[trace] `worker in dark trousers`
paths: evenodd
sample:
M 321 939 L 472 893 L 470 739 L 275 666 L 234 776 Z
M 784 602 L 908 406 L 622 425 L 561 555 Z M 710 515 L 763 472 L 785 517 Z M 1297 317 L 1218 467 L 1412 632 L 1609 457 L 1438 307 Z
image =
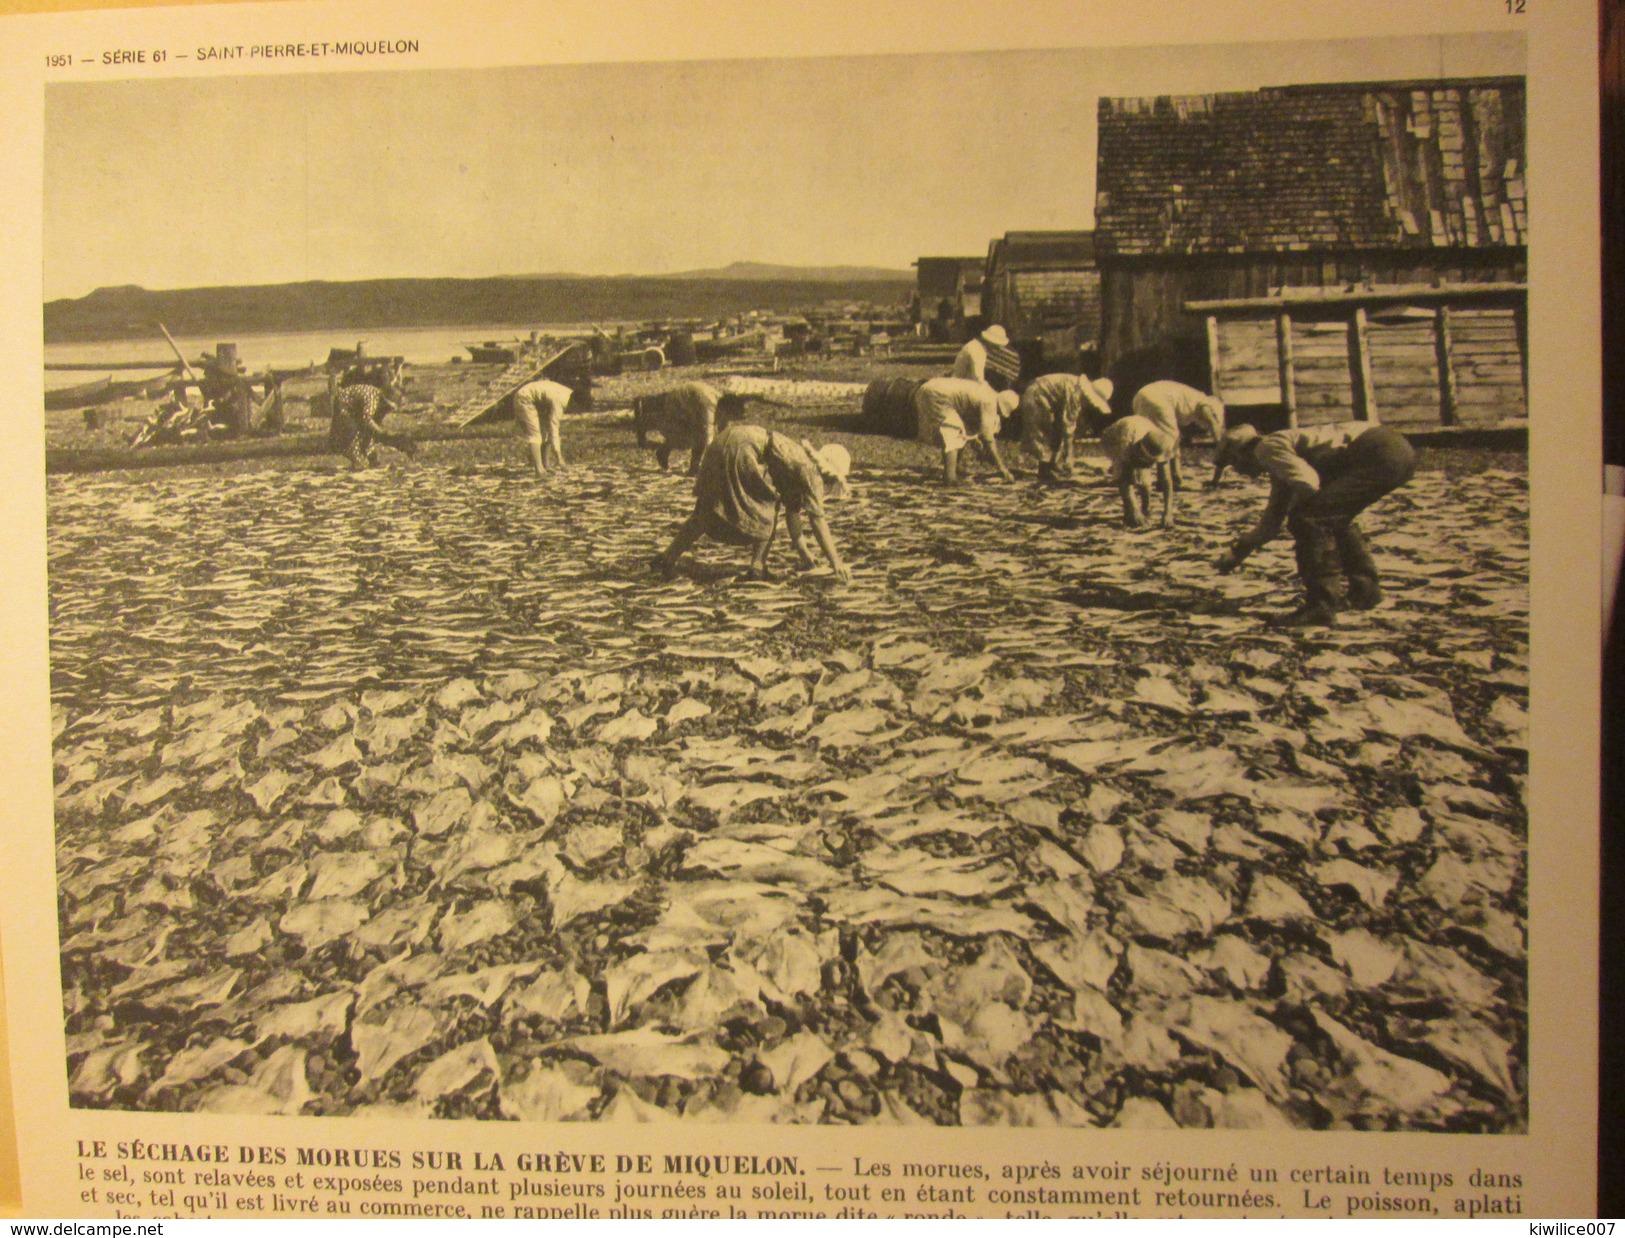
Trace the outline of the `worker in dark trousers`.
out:
M 1216 565 L 1226 575 L 1286 527 L 1293 534 L 1298 573 L 1307 595 L 1299 608 L 1273 621 L 1282 627 L 1331 625 L 1341 611 L 1372 609 L 1382 598 L 1377 569 L 1355 520 L 1361 512 L 1410 480 L 1415 468 L 1415 449 L 1398 431 L 1370 422 L 1352 422 L 1284 430 L 1264 436 L 1248 425 L 1226 430 L 1216 455 L 1213 482 L 1216 486 L 1227 465 L 1250 477 L 1269 476 L 1272 489 L 1266 509 L 1255 528 L 1235 540 Z

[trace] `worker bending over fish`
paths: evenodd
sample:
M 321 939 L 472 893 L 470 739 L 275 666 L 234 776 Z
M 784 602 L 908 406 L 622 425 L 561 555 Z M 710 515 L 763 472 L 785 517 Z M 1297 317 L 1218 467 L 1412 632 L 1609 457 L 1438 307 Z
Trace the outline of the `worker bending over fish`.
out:
M 1143 416 L 1132 415 L 1110 424 L 1102 434 L 1101 443 L 1109 463 L 1109 479 L 1117 485 L 1122 504 L 1124 524 L 1130 529 L 1139 528 L 1150 516 L 1150 475 L 1155 472 L 1157 487 L 1163 498 L 1162 529 L 1173 528 L 1177 506 L 1172 481 L 1172 464 L 1177 448 L 1177 438 Z
M 961 453 L 968 444 L 975 442 L 993 465 L 1003 481 L 1013 481 L 1012 475 L 1000 456 L 996 440 L 1004 417 L 1014 412 L 1020 399 L 1012 392 L 996 393 L 983 382 L 953 377 L 935 377 L 923 383 L 914 395 L 918 438 L 942 451 L 943 483 L 951 487 L 961 482 L 959 465 Z
M 1362 421 L 1283 430 L 1263 436 L 1251 426 L 1235 427 L 1224 434 L 1215 462 L 1214 485 L 1228 466 L 1249 477 L 1268 476 L 1272 485 L 1268 504 L 1256 527 L 1236 539 L 1215 566 L 1227 575 L 1286 527 L 1293 535 L 1298 574 L 1306 592 L 1301 607 L 1274 620 L 1278 626 L 1330 625 L 1340 611 L 1372 609 L 1382 599 L 1378 571 L 1355 520 L 1362 511 L 1409 481 L 1415 471 L 1415 451 L 1403 435 L 1383 425 Z
M 752 579 L 771 579 L 766 562 L 782 510 L 790 539 L 804 570 L 817 563 L 807 545 L 802 525 L 808 526 L 838 580 L 847 584 L 851 574 L 841 558 L 827 524 L 824 508 L 825 497 L 845 497 L 851 457 L 845 448 L 832 443 L 817 451 L 808 443 L 758 425 L 740 423 L 722 430 L 704 454 L 695 484 L 695 509 L 653 565 L 662 575 L 672 575 L 681 556 L 702 537 L 752 548 L 749 575 Z
M 1183 488 L 1182 453 L 1183 444 L 1197 428 L 1204 428 L 1217 448 L 1225 430 L 1225 406 L 1220 400 L 1185 384 L 1170 380 L 1160 380 L 1146 385 L 1136 392 L 1132 404 L 1132 414 L 1145 418 L 1174 439 L 1175 451 L 1170 466 L 1171 481 L 1175 490 Z
M 648 448 L 651 432 L 661 436 L 655 448 L 656 458 L 662 470 L 667 470 L 673 452 L 689 451 L 689 475 L 697 474 L 704 454 L 718 431 L 744 414 L 744 401 L 737 395 L 723 392 L 708 383 L 695 381 L 633 399 L 634 428 L 639 448 Z
M 562 417 L 575 392 L 569 386 L 547 379 L 537 379 L 518 388 L 512 396 L 516 431 L 525 440 L 530 461 L 537 477 L 544 478 L 548 470 L 547 460 L 550 454 L 555 468 L 563 471 L 566 466 L 562 450 L 561 433 Z
M 330 450 L 348 457 L 351 470 L 357 471 L 378 465 L 377 444 L 387 445 L 409 456 L 416 455 L 416 442 L 408 436 L 394 434 L 383 428 L 382 418 L 400 405 L 399 366 L 391 365 L 382 369 L 347 377 L 334 396 L 328 443 Z
M 1041 376 L 1033 381 L 1021 395 L 1018 410 L 1025 452 L 1039 460 L 1039 478 L 1048 480 L 1071 475 L 1075 439 L 1080 421 L 1086 421 L 1093 432 L 1099 433 L 1110 420 L 1113 385 L 1110 379 L 1091 380 L 1088 376 L 1057 373 Z

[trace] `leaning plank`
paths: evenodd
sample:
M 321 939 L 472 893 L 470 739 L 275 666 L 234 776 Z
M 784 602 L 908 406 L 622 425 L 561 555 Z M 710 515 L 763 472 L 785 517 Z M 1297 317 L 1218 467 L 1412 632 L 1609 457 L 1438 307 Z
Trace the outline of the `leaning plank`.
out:
M 507 367 L 479 391 L 461 404 L 448 419 L 455 428 L 464 428 L 496 412 L 500 403 L 520 387 L 543 376 L 546 370 L 575 347 L 572 341 L 538 361 L 534 358 L 527 358 Z

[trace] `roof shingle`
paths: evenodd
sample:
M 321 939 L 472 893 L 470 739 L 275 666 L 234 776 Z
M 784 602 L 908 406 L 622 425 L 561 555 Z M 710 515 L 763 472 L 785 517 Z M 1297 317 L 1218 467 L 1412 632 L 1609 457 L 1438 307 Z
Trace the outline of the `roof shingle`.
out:
M 1095 247 L 1101 254 L 1240 253 L 1280 250 L 1522 246 L 1526 234 L 1524 79 L 1502 78 L 1278 87 L 1248 93 L 1100 99 Z

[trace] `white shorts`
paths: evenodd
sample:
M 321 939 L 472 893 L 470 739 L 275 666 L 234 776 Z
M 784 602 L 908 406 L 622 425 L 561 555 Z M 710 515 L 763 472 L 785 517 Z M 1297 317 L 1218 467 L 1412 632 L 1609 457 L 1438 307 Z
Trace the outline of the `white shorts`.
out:
M 558 428 L 558 412 L 548 407 L 545 417 L 534 401 L 527 399 L 515 399 L 515 421 L 516 433 L 530 443 L 540 445 L 545 439 L 556 436 Z

